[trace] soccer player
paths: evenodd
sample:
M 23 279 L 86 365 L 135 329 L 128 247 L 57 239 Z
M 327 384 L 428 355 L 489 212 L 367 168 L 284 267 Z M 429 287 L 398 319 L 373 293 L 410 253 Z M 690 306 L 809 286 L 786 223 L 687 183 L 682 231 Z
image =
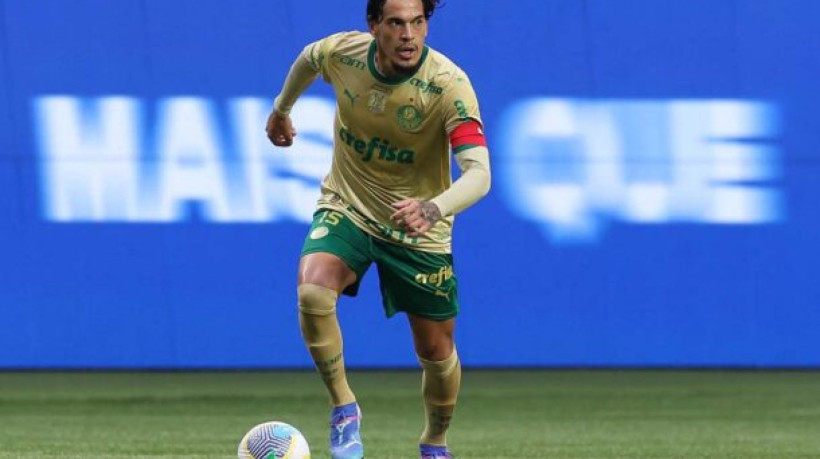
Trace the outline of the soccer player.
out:
M 439 0 L 367 0 L 368 32 L 341 32 L 308 45 L 293 63 L 267 122 L 267 135 L 275 146 L 291 146 L 297 133 L 288 115 L 300 94 L 320 75 L 331 84 L 337 97 L 332 168 L 322 183 L 318 207 L 302 250 L 298 273 L 298 306 L 302 335 L 331 398 L 330 448 L 333 459 L 356 459 L 364 456 L 360 433 L 361 410 L 345 376 L 341 334 L 335 311 L 339 294 L 356 295 L 362 276 L 373 262 L 377 265 L 385 312 L 388 317 L 403 311 L 408 317 L 419 362 L 423 368 L 422 389 L 426 418 L 419 448 L 421 459 L 452 459 L 445 437 L 455 405 L 462 371 L 453 338 L 455 318 L 458 312 L 457 287 L 451 252 L 452 218 L 484 196 L 490 188 L 489 160 L 475 93 L 465 73 L 445 56 L 425 45 L 429 21 Z M 450 150 L 462 173 L 456 182 L 452 182 Z

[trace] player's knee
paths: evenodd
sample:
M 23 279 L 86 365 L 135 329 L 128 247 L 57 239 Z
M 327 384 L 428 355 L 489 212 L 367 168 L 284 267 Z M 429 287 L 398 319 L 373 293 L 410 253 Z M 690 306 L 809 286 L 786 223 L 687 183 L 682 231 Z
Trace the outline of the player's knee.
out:
M 299 311 L 305 314 L 322 316 L 334 314 L 338 297 L 337 291 L 319 285 L 307 283 L 304 283 L 298 286 L 297 293 Z
M 449 350 L 446 356 L 442 358 L 441 355 L 430 355 L 437 358 L 429 359 L 421 355 L 418 355 L 419 362 L 424 370 L 432 375 L 443 376 L 449 376 L 460 365 L 460 361 L 455 346 Z
M 442 361 L 447 359 L 454 353 L 454 345 L 452 340 L 442 339 L 434 339 L 430 340 L 420 340 L 417 344 L 416 349 L 418 357 L 428 361 Z
M 434 346 L 418 349 L 417 353 L 419 358 L 429 361 L 438 361 L 446 359 L 448 357 L 448 353 L 444 351 L 441 348 Z

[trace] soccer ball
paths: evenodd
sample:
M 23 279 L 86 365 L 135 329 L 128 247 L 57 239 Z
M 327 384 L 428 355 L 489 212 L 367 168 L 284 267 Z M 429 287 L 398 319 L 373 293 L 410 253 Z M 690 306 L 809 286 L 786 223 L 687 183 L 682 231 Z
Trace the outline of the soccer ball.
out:
M 282 422 L 265 422 L 254 427 L 242 438 L 238 448 L 238 459 L 311 459 L 308 443 L 305 438 L 297 429 L 290 425 Z

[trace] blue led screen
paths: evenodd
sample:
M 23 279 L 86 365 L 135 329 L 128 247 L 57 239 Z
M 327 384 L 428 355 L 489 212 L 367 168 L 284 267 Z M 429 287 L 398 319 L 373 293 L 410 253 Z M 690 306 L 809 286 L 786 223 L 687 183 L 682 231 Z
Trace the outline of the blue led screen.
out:
M 488 197 L 456 219 L 454 253 L 462 308 L 457 328 L 460 355 L 471 366 L 820 366 L 820 252 L 819 235 L 820 131 L 816 113 L 820 102 L 820 4 L 812 0 L 754 1 L 716 0 L 519 0 L 512 2 L 450 1 L 431 20 L 428 44 L 449 56 L 469 74 L 479 98 L 492 158 L 494 187 Z M 0 368 L 203 368 L 310 367 L 300 338 L 295 309 L 296 267 L 321 180 L 330 165 L 334 103 L 328 85 L 317 81 L 297 104 L 293 116 L 300 135 L 293 149 L 274 149 L 264 137 L 264 121 L 292 60 L 307 43 L 339 30 L 365 29 L 364 2 L 165 0 L 0 0 Z M 359 367 L 416 365 L 405 318 L 384 319 L 374 270 L 369 272 L 359 297 L 340 301 L 348 364 Z

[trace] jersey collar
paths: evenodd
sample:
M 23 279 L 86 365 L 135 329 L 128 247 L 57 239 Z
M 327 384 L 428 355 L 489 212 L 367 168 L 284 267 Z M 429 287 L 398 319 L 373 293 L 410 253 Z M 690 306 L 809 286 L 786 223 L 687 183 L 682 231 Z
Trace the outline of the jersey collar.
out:
M 389 84 L 393 85 L 402 83 L 408 80 L 416 74 L 425 61 L 428 54 L 429 49 L 427 45 L 424 45 L 420 59 L 415 72 L 411 75 L 403 76 L 388 77 L 381 74 L 377 69 L 375 60 L 377 44 L 376 46 L 376 39 L 372 40 L 368 51 L 368 55 L 367 59 L 368 63 L 368 67 L 372 76 L 378 81 L 385 84 Z

